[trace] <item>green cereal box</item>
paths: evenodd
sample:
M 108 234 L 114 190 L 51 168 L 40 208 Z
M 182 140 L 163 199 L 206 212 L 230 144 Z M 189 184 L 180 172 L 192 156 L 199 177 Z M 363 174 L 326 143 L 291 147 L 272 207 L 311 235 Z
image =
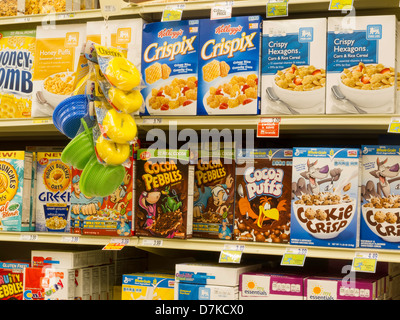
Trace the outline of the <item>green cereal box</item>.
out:
M 0 231 L 29 231 L 30 227 L 30 197 L 31 185 L 32 163 L 32 154 L 24 151 L 0 151 Z

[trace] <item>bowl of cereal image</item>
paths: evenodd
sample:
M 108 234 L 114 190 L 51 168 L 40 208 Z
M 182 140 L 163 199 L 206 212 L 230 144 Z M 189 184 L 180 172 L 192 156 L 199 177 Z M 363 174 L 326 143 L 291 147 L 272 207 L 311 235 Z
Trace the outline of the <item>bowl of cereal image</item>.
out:
M 47 103 L 55 108 L 60 102 L 72 95 L 74 82 L 74 77 L 73 73 L 69 72 L 60 72 L 62 73 L 53 74 L 45 78 L 42 85 L 42 90 L 43 96 Z
M 388 242 L 400 242 L 400 236 L 399 232 L 400 222 L 400 203 L 395 201 L 392 205 L 387 202 L 385 202 L 389 204 L 383 206 L 374 204 L 373 202 L 368 202 L 362 205 L 362 215 L 365 222 L 372 232 L 382 239 Z
M 277 72 L 274 77 L 274 81 L 272 81 L 272 87 L 278 97 L 292 107 L 300 109 L 307 109 L 315 106 L 323 102 L 325 97 L 325 89 L 326 73 L 324 69 L 319 69 L 313 66 L 300 66 L 292 65 L 291 67 Z
M 339 83 L 339 87 L 345 97 L 352 102 L 363 108 L 374 108 L 386 105 L 388 103 L 394 99 L 394 89 L 395 79 L 394 68 L 386 67 L 381 64 L 367 64 L 359 63 L 358 65 L 344 70 L 340 75 Z
M 62 216 L 52 215 L 53 216 L 48 215 L 50 216 L 47 216 L 45 222 L 46 228 L 48 232 L 65 232 L 65 229 L 67 225 L 67 220 Z
M 320 198 L 313 198 L 311 201 L 302 199 L 296 200 L 292 203 L 293 211 L 292 211 L 297 221 L 306 232 L 318 239 L 331 239 L 336 237 L 346 229 L 351 223 L 356 213 L 356 200 L 347 196 L 331 195 L 332 196 L 316 195 Z M 311 195 L 302 195 L 306 197 Z M 309 203 L 318 203 L 316 204 L 307 204 Z

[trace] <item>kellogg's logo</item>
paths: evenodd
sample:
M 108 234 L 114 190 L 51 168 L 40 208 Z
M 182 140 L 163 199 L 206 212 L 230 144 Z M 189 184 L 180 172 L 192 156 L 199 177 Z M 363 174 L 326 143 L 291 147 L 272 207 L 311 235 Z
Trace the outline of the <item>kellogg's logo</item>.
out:
M 179 31 L 175 31 L 171 28 L 167 29 L 168 28 L 164 28 L 164 29 L 158 32 L 158 38 L 170 37 L 171 39 L 175 39 L 183 35 L 183 30 L 181 29 L 177 30 Z
M 243 27 L 240 25 L 236 27 L 232 27 L 231 24 L 225 25 L 224 24 L 219 26 L 215 29 L 215 34 L 228 33 L 230 34 L 228 35 L 236 35 L 237 33 L 242 31 Z

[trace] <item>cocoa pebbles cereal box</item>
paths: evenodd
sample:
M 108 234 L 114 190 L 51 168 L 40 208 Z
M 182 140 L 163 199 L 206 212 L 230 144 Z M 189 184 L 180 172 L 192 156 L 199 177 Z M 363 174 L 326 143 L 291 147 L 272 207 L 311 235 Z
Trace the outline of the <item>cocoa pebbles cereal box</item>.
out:
M 192 236 L 193 207 L 194 168 L 189 163 L 189 150 L 149 149 L 139 149 L 137 153 L 136 169 L 135 212 L 135 235 L 140 236 L 148 236 L 168 238 L 188 238 Z
M 360 199 L 359 192 L 360 150 L 351 148 L 293 148 L 291 230 L 291 244 L 300 245 L 344 247 L 358 247 L 359 233 L 359 203 Z
M 292 149 L 246 149 L 237 151 L 236 180 L 235 217 L 234 232 L 234 240 L 255 241 L 259 242 L 280 243 L 289 243 L 290 237 L 290 209 L 292 174 Z
M 214 20 L 200 19 L 199 76 L 198 115 L 208 115 L 259 114 L 259 89 L 261 22 L 261 16 L 246 16 L 242 17 L 234 17 L 230 19 Z
M 194 198 L 193 219 L 193 237 L 222 239 L 226 240 L 232 239 L 233 232 L 235 181 L 235 150 L 231 148 L 222 148 L 217 150 L 217 154 L 212 153 L 216 150 L 207 150 L 202 147 L 199 151 L 199 155 L 195 160 Z
M 140 113 L 143 115 L 195 115 L 197 108 L 197 76 L 199 32 L 199 20 L 188 20 L 184 21 L 162 22 L 150 23 L 144 24 L 142 36 L 142 62 L 141 69 L 145 84 L 142 93 L 145 103 L 145 112 Z
M 360 247 L 371 248 L 400 249 L 400 146 L 395 146 L 365 145 L 361 147 L 362 153 L 362 169 L 361 192 L 361 211 L 360 234 Z

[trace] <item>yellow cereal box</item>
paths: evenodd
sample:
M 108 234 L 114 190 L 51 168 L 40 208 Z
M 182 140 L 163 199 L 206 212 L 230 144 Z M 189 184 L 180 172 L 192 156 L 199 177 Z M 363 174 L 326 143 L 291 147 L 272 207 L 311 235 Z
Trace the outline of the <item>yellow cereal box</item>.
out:
M 41 14 L 57 12 L 61 12 L 72 11 L 73 7 L 73 1 L 71 0 L 56 0 L 58 1 L 50 0 L 26 0 L 25 3 L 25 14 Z
M 122 286 L 122 300 L 174 300 L 174 290 L 175 276 L 167 274 L 137 273 L 139 274 L 133 274 L 123 275 Z
M 69 166 L 65 164 L 60 160 L 61 156 L 61 152 L 37 152 L 36 156 L 37 162 L 36 170 L 37 174 L 36 199 L 36 231 L 49 232 L 69 232 L 70 191 L 71 189 L 71 170 Z
M 36 29 L 31 30 L 5 31 L 0 31 L 0 118 L 27 118 L 31 117 L 31 100 L 33 89 L 32 74 L 33 72 L 36 35 Z
M 58 104 L 72 94 L 74 90 L 75 80 L 84 44 L 86 43 L 86 24 L 81 24 L 69 25 L 58 25 L 54 28 L 47 26 L 38 26 L 36 32 L 35 69 L 33 75 L 33 84 L 32 117 L 50 117 Z

